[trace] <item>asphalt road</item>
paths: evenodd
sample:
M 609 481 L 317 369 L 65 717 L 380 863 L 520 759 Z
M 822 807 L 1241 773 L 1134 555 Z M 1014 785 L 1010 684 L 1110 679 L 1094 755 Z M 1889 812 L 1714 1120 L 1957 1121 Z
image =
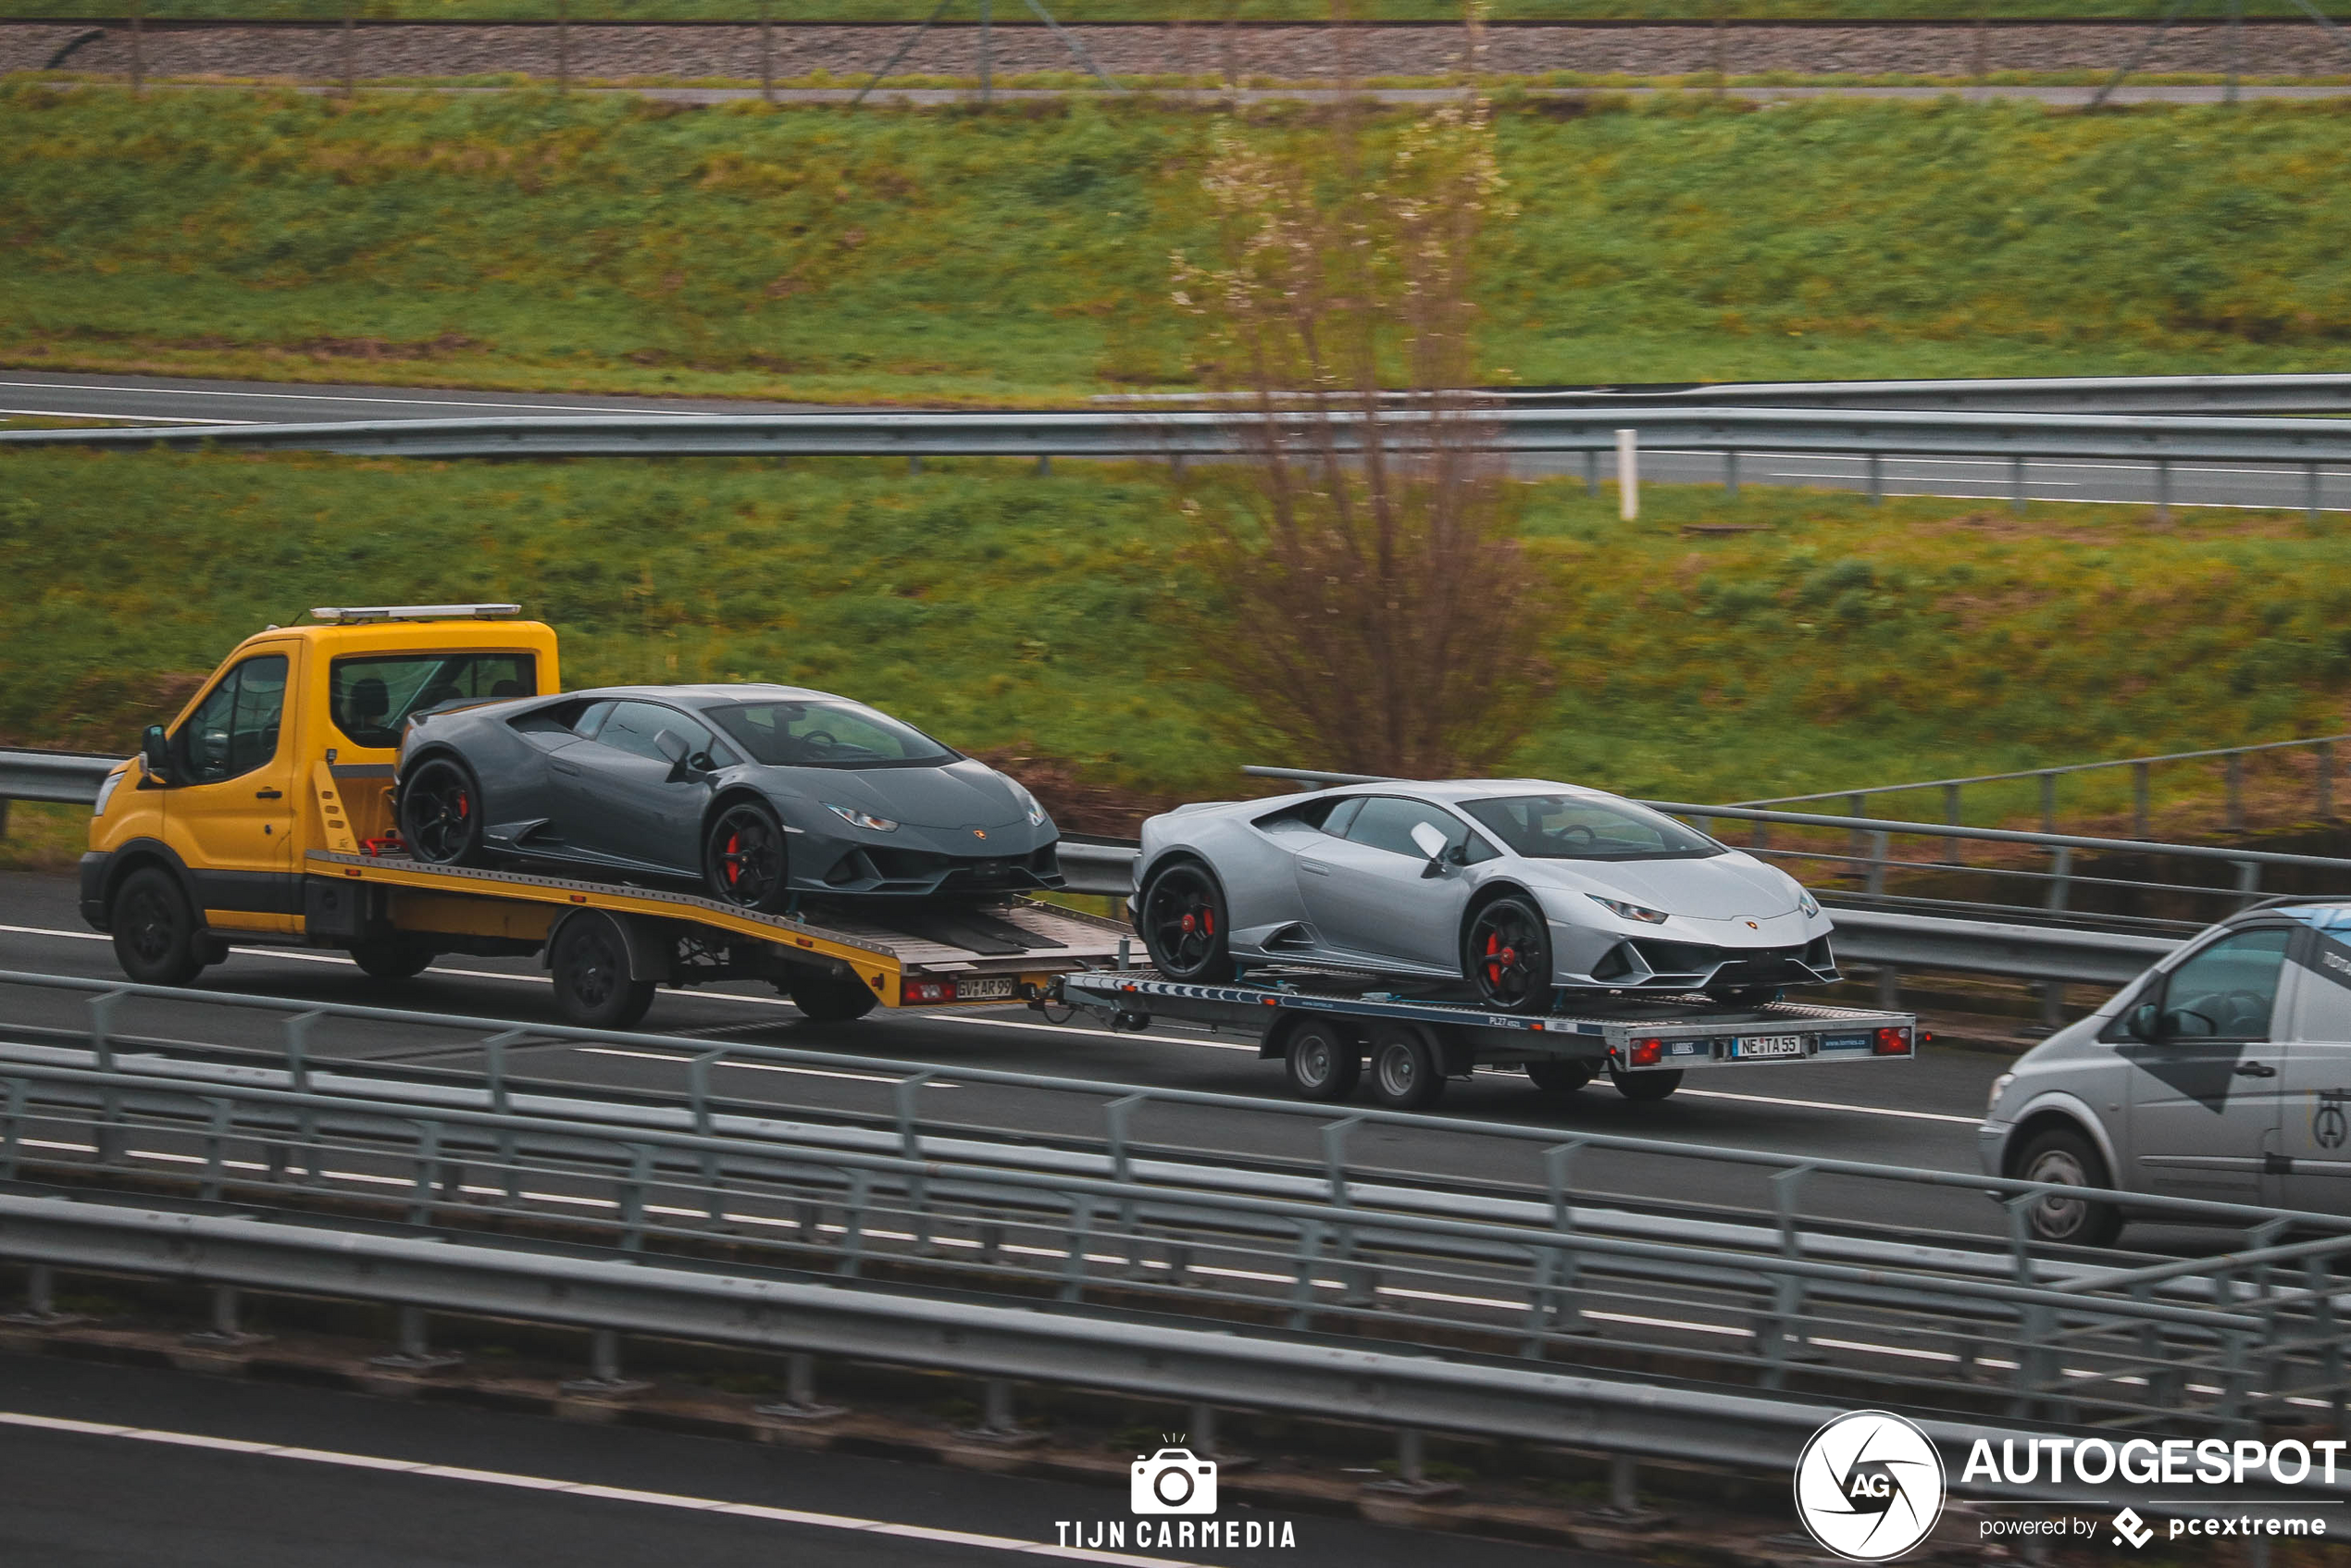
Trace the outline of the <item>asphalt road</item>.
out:
M 1696 1073 L 1671 1101 L 1637 1105 L 1601 1084 L 1564 1097 L 1541 1095 L 1517 1072 L 1486 1072 L 1449 1086 L 1437 1115 L 1972 1172 L 1974 1126 L 2002 1057 L 1932 1048 L 1918 1060 L 1827 1065 L 1764 1064 Z M 1059 1027 L 1023 1008 L 936 1014 L 877 1013 L 852 1024 L 812 1024 L 765 987 L 741 985 L 662 994 L 642 1028 L 680 1036 L 1242 1095 L 1286 1097 L 1280 1071 L 1240 1038 L 1159 1027 L 1143 1035 L 1113 1035 L 1080 1017 Z M 338 953 L 243 948 L 200 981 L 208 989 L 488 1016 L 522 1022 L 556 1022 L 551 992 L 535 961 L 450 958 L 410 983 L 371 983 Z M 67 878 L 0 875 L 0 969 L 118 978 L 110 944 L 82 925 Z M 1486 1185 L 1542 1187 L 1539 1143 L 1362 1126 L 1349 1146 L 1359 1164 Z M 1320 1161 L 1317 1124 L 1302 1118 L 1154 1107 L 1135 1118 L 1134 1139 L 1240 1157 Z M 1103 1097 L 964 1085 L 927 1096 L 926 1118 L 989 1130 L 1099 1138 Z M 1579 1181 L 1624 1195 L 1668 1194 L 1677 1202 L 1751 1209 L 1769 1201 L 1752 1170 L 1628 1154 L 1588 1157 Z M 728 1072 L 715 1087 L 724 1095 L 758 1103 L 886 1114 L 892 1109 L 895 1076 L 851 1067 Z M 511 1070 L 544 1079 L 676 1092 L 685 1082 L 677 1060 L 548 1045 L 521 1052 Z M 1911 1188 L 1902 1214 L 1880 1213 L 1885 1194 L 1812 1188 L 1822 1208 L 1856 1218 L 1988 1235 L 1997 1230 L 1998 1210 L 1970 1190 Z M 482 1060 L 473 1039 L 392 1026 L 339 1023 L 313 1034 L 315 1053 L 470 1067 Z M 276 1019 L 234 1009 L 131 1003 L 114 1021 L 120 1034 L 267 1047 L 278 1039 Z M 12 987 L 0 994 L 0 1014 L 10 1025 L 61 1029 L 87 1027 L 82 994 Z
M 517 1564 L 630 1565 L 684 1562 L 699 1568 L 968 1568 L 1016 1561 L 1058 1544 L 1057 1524 L 1129 1519 L 1124 1498 L 1104 1488 L 765 1446 L 159 1371 L 0 1355 L 0 1562 L 60 1568 L 504 1568 Z M 1416 1568 L 1434 1545 L 1426 1535 L 1233 1504 L 1220 1517 L 1292 1525 L 1295 1549 L 1137 1554 L 1051 1551 L 1059 1560 L 1130 1565 L 1279 1562 L 1351 1568 Z M 1485 1541 L 1451 1543 L 1487 1568 L 1612 1568 L 1623 1559 Z
M 818 405 L 740 401 L 495 392 L 351 385 L 313 385 L 0 370 L 0 416 L 43 416 L 93 419 L 123 424 L 295 423 L 411 418 L 491 417 L 532 413 L 774 413 L 816 411 Z M 2183 463 L 2172 467 L 2173 501 L 2179 504 L 2299 508 L 2307 504 L 2307 475 L 2299 467 Z M 2147 505 L 2158 500 L 2155 469 L 2148 464 L 2027 461 L 2023 487 L 2029 499 Z M 1886 459 L 1883 481 L 1886 492 L 2007 501 L 2012 492 L 2009 463 L 1999 458 Z M 1847 490 L 1867 489 L 1863 458 L 1756 452 L 1740 454 L 1741 483 Z M 1640 467 L 1647 481 L 1721 484 L 1725 475 L 1721 455 L 1645 449 Z M 1551 475 L 1585 473 L 1580 455 L 1518 458 L 1521 472 Z M 2321 505 L 2351 510 L 2351 471 L 2321 475 Z M 1604 458 L 1598 471 L 1604 482 L 1614 482 L 1613 455 Z

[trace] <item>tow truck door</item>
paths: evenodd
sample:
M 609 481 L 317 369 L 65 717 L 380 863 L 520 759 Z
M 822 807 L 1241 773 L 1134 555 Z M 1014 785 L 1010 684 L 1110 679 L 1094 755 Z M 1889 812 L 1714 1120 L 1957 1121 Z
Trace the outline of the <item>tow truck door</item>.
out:
M 296 760 L 285 713 L 291 669 L 298 644 L 263 644 L 224 670 L 169 740 L 176 778 L 164 803 L 165 838 L 190 870 L 206 925 L 235 929 L 289 932 L 300 929 L 301 889 L 293 868 Z
M 2283 1047 L 2278 1039 L 2287 1014 L 2278 1006 L 2291 930 L 2281 924 L 2233 929 L 2178 964 L 2117 1020 L 2130 1031 L 2116 1042 L 2117 1053 L 2129 1064 L 2131 1161 L 2136 1178 L 2124 1184 L 2154 1193 L 2232 1202 L 2260 1203 L 2280 1126 Z

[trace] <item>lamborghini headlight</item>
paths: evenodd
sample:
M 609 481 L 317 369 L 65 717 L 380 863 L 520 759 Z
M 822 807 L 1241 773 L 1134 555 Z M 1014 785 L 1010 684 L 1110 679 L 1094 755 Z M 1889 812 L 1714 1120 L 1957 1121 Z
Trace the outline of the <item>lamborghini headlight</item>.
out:
M 1821 913 L 1821 907 L 1814 896 L 1807 890 L 1798 888 L 1798 907 L 1802 914 L 1808 917 L 1818 916 Z
M 1622 918 L 1638 923 L 1650 924 L 1661 924 L 1670 917 L 1666 913 L 1596 895 L 1588 895 L 1603 907 Z
M 830 803 L 823 803 L 826 808 L 853 827 L 882 832 L 893 831 L 900 826 L 896 821 L 881 817 L 856 808 Z

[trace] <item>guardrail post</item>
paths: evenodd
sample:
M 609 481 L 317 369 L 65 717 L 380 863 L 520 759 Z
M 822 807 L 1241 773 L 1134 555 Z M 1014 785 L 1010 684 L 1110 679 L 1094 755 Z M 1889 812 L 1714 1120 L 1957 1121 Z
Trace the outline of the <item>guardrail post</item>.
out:
M 1866 454 L 1867 482 L 1869 501 L 1873 504 L 1882 504 L 1885 495 L 1883 474 L 1883 455 L 1876 452 Z
M 1901 973 L 1897 966 L 1885 964 L 1877 969 L 1875 977 L 1876 990 L 1875 995 L 1876 1005 L 1882 1011 L 1898 1011 L 1901 1004 Z
M 1857 828 L 1850 830 L 1848 838 L 1848 854 L 1856 859 L 1861 858 L 1865 852 L 1865 830 Z M 1864 793 L 1855 792 L 1847 796 L 1847 815 L 1856 818 L 1867 815 L 1867 797 Z
M 2144 839 L 2149 836 L 2149 803 L 2151 765 L 2146 762 L 2132 763 L 2133 804 L 2133 837 Z
M 1616 451 L 1619 488 L 1620 519 L 1627 522 L 1636 520 L 1638 514 L 1638 480 L 1637 429 L 1619 428 L 1616 431 Z
M 1345 1148 L 1350 1132 L 1362 1122 L 1361 1116 L 1351 1116 L 1339 1121 L 1322 1124 L 1321 1134 L 1329 1200 L 1334 1207 L 1344 1208 L 1350 1204 Z M 1126 1179 L 1123 1169 L 1118 1179 Z
M 643 1144 L 630 1144 L 630 1173 L 623 1187 L 621 1201 L 621 1214 L 624 1229 L 621 1246 L 624 1251 L 640 1251 L 644 1246 L 645 1190 L 652 1178 L 652 1150 Z
M 919 454 L 909 454 L 908 463 L 908 472 L 910 476 L 921 474 L 921 457 Z
M 791 1352 L 786 1356 L 786 1394 L 783 1400 L 754 1406 L 754 1413 L 764 1417 L 797 1422 L 820 1422 L 844 1413 L 844 1407 L 819 1403 L 816 1399 L 814 1355 L 806 1352 Z
M 1620 1452 L 1610 1456 L 1610 1506 L 1621 1513 L 1631 1513 L 1638 1509 L 1637 1478 L 1637 1461 L 1635 1455 Z
M 1881 830 L 1871 832 L 1870 862 L 1867 872 L 1864 891 L 1872 897 L 1883 895 L 1890 851 L 1890 832 Z
M 590 1335 L 590 1372 L 586 1377 L 567 1380 L 558 1386 L 563 1394 L 611 1398 L 641 1391 L 650 1387 L 649 1382 L 627 1378 L 623 1374 L 620 1353 L 620 1334 L 614 1329 L 595 1329 Z
M 2333 815 L 2334 744 L 2331 741 L 2321 741 L 2314 749 L 2317 760 L 2316 794 L 2317 815 L 2322 819 L 2331 819 Z
M 1082 1300 L 1088 1263 L 1088 1249 L 1093 1233 L 1096 1210 L 1094 1197 L 1089 1194 L 1076 1194 L 1071 1198 L 1069 1221 L 1066 1229 L 1066 1249 L 1059 1297 L 1065 1301 Z
M 1418 1428 L 1404 1427 L 1398 1430 L 1398 1466 L 1399 1479 L 1408 1485 L 1418 1486 L 1425 1483 L 1423 1436 Z
M 2243 780 L 2244 759 L 2242 751 L 2233 751 L 2224 758 L 2225 828 L 2231 832 L 2242 831 L 2244 828 Z
M 1739 454 L 1735 450 L 1726 450 L 1724 455 L 1724 483 L 1727 499 L 1736 500 L 1739 494 Z
M 241 1293 L 236 1287 L 215 1285 L 210 1291 L 210 1323 L 207 1328 L 183 1335 L 183 1341 L 192 1345 L 217 1348 L 237 1348 L 266 1341 L 270 1336 L 244 1331 L 240 1322 Z
M 2056 798 L 2058 775 L 2053 769 L 2039 774 L 2040 803 L 2042 832 L 2055 834 Z
M 1595 496 L 1598 493 L 1600 485 L 1600 454 L 1598 448 L 1590 448 L 1584 453 L 1585 480 L 1585 492 L 1587 496 Z
M 0 1320 L 15 1325 L 40 1327 L 56 1327 L 81 1321 L 79 1315 L 59 1312 L 55 1305 L 56 1271 L 53 1264 L 34 1263 L 28 1266 L 26 1285 L 26 1305 L 23 1311 L 0 1316 Z
M 2245 904 L 2248 905 L 2259 899 L 2260 863 L 2250 860 L 2238 862 L 2237 890 Z
M 114 1012 L 126 994 L 118 989 L 91 997 L 88 1002 L 94 1066 L 100 1072 L 110 1073 L 116 1070 L 112 1039 L 112 1022 Z
M 852 1172 L 843 1214 L 843 1231 L 840 1257 L 835 1272 L 844 1276 L 856 1277 L 861 1271 L 864 1230 L 866 1223 L 871 1184 L 870 1172 L 861 1168 Z
M 426 1310 L 417 1305 L 401 1305 L 395 1313 L 395 1350 L 386 1354 L 369 1359 L 369 1365 L 386 1370 L 416 1373 L 441 1370 L 463 1363 L 464 1355 L 451 1351 L 434 1352 L 429 1345 Z
M 441 1126 L 436 1122 L 420 1120 L 412 1124 L 417 1130 L 417 1147 L 412 1158 L 414 1188 L 408 1213 L 408 1224 L 428 1227 L 434 1221 L 435 1189 L 439 1183 Z
M 1951 783 L 1943 787 L 1946 823 L 1955 828 L 1961 826 L 1961 785 Z M 1955 865 L 1962 864 L 1961 840 L 1955 836 L 1945 840 L 1947 862 Z
M 1316 1265 L 1321 1261 L 1328 1228 L 1319 1222 L 1309 1221 L 1300 1226 L 1288 1326 L 1298 1331 L 1311 1327 L 1313 1312 Z
M 27 1086 L 22 1078 L 8 1079 L 5 1131 L 0 1133 L 0 1180 L 14 1182 L 18 1178 Z

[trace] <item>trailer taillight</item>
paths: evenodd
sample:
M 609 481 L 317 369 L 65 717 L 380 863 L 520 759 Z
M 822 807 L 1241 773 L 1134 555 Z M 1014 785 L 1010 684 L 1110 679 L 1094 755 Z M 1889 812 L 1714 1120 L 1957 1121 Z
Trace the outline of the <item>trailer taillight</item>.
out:
M 903 1002 L 913 1004 L 952 1002 L 958 999 L 957 982 L 950 980 L 908 981 L 903 988 Z
M 1661 1039 L 1652 1038 L 1634 1041 L 1631 1047 L 1629 1061 L 1631 1067 L 1641 1068 L 1655 1066 L 1661 1060 L 1665 1049 L 1665 1041 Z
M 1905 1027 L 1885 1027 L 1875 1030 L 1872 1054 L 1883 1055 L 1900 1055 L 1912 1053 L 1912 1040 L 1910 1029 Z

